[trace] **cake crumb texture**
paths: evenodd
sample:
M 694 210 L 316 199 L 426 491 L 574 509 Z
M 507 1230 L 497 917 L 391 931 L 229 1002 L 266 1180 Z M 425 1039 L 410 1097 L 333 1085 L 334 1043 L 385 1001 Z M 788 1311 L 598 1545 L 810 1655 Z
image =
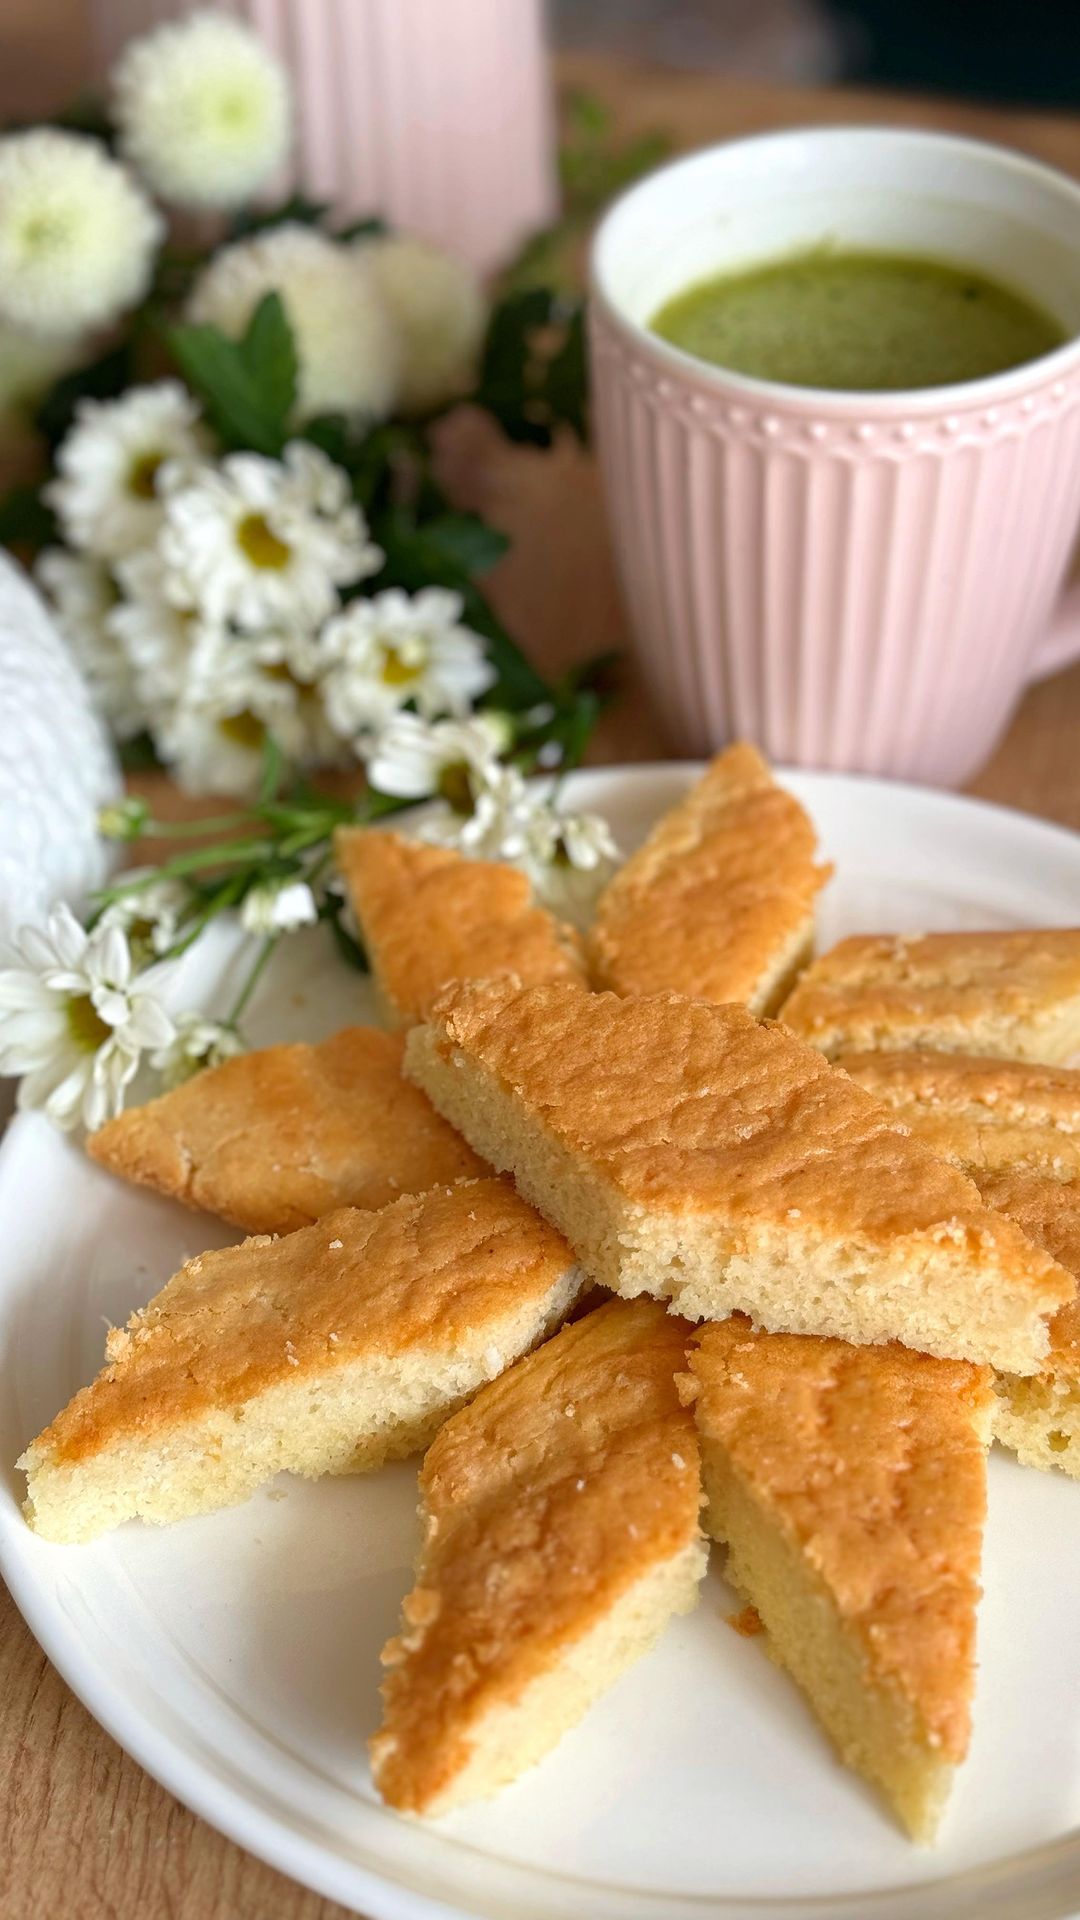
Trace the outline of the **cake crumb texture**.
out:
M 739 1309 L 772 1330 L 822 1334 L 872 1344 L 895 1338 L 927 1351 L 1035 1372 L 1048 1349 L 1047 1316 L 1075 1295 L 1076 1281 L 1010 1222 L 986 1207 L 972 1181 L 932 1153 L 871 1096 L 776 1023 L 759 1023 L 745 1010 L 660 994 L 629 999 L 550 986 L 521 990 L 503 981 L 453 989 L 438 1003 L 429 1025 L 409 1036 L 405 1070 L 489 1163 L 513 1173 L 520 1191 L 565 1233 L 590 1279 L 624 1295 L 653 1292 L 690 1319 L 720 1319 Z
M 989 1370 L 919 1355 L 899 1346 L 858 1348 L 836 1341 L 756 1333 L 738 1318 L 699 1330 L 688 1362 L 699 1389 L 694 1405 L 702 1448 L 709 1532 L 729 1547 L 727 1577 L 762 1619 L 774 1655 L 802 1687 L 848 1763 L 882 1785 L 916 1839 L 932 1839 L 954 1769 L 967 1754 L 975 1673 L 975 1631 L 986 1493 L 985 1464 L 994 1396 Z
M 422 1445 L 455 1405 L 560 1324 L 581 1286 L 566 1244 L 502 1181 L 486 1179 L 401 1199 L 381 1211 L 341 1210 L 283 1239 L 258 1238 L 190 1260 L 154 1299 L 106 1339 L 108 1363 L 29 1447 L 19 1463 L 28 1475 L 27 1518 L 46 1537 L 78 1540 L 135 1515 L 161 1521 L 231 1503 L 283 1468 L 307 1475 L 366 1469 Z

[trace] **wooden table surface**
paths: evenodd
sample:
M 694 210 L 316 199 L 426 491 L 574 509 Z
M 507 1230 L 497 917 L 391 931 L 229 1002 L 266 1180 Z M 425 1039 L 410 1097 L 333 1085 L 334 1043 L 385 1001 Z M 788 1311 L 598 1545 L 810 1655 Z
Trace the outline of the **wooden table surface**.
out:
M 94 1723 L 48 1664 L 0 1586 L 0 1911 L 6 1920 L 249 1920 L 337 1920 L 346 1910 L 308 1893 L 249 1856 L 197 1819 L 145 1775 Z M 453 457 L 470 492 L 517 541 L 497 586 L 502 605 L 537 660 L 553 669 L 625 638 L 608 555 L 595 474 L 589 458 L 569 447 L 550 457 L 501 449 L 487 431 L 470 424 L 460 433 Z M 573 58 L 563 61 L 563 79 L 590 88 L 615 106 L 624 129 L 661 128 L 679 145 L 690 146 L 743 131 L 786 124 L 873 120 L 945 127 L 1012 144 L 1080 175 L 1080 119 L 852 93 L 800 92 Z M 1030 691 L 1003 742 L 971 791 L 1080 828 L 1080 666 Z M 630 682 L 620 705 L 605 721 L 594 757 L 607 760 L 661 757 L 669 750 L 648 708 Z M 10 24 L 6 0 L 0 45 Z

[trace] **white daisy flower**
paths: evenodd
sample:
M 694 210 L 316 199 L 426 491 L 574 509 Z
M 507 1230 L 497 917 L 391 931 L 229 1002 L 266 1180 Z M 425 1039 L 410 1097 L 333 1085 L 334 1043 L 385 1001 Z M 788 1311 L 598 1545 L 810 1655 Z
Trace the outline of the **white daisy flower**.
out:
M 155 547 L 150 546 L 116 561 L 114 573 L 122 593 L 106 617 L 108 630 L 121 647 L 133 677 L 138 703 L 145 715 L 154 716 L 171 707 L 182 694 L 188 682 L 199 622 L 193 610 L 175 606 L 169 596 L 169 573 Z
M 472 815 L 479 792 L 497 780 L 502 771 L 497 757 L 502 738 L 482 713 L 468 720 L 444 720 L 429 724 L 416 715 L 401 712 L 379 734 L 367 759 L 367 777 L 377 791 L 397 798 L 416 800 L 439 797 L 464 819 Z
M 539 898 L 561 918 L 583 930 L 592 919 L 597 898 L 619 864 L 620 855 L 609 826 L 602 817 L 591 813 L 563 814 L 544 801 L 535 805 L 527 823 L 521 861 Z
M 234 1029 L 205 1017 L 197 1012 L 186 1012 L 176 1016 L 174 1040 L 150 1055 L 151 1064 L 161 1075 L 165 1090 L 171 1090 L 205 1068 L 214 1067 L 244 1051 L 243 1043 Z
M 113 73 L 113 113 L 125 155 L 162 199 L 192 209 L 240 206 L 266 181 L 287 156 L 291 130 L 289 87 L 285 71 L 251 27 L 218 11 L 207 10 L 162 26 L 128 44 Z
M 317 921 L 317 907 L 313 892 L 306 882 L 298 880 L 286 880 L 255 885 L 246 894 L 240 909 L 241 924 L 247 932 L 262 937 L 292 932 Z
M 135 1074 L 143 1050 L 167 1046 L 173 1037 L 173 1023 L 156 996 L 156 974 L 134 975 L 126 936 L 116 927 L 96 929 L 88 935 L 65 905 L 51 913 L 44 929 L 25 928 L 16 944 L 20 965 L 0 970 L 0 1074 L 21 1075 L 16 1104 L 22 1109 L 42 1107 L 52 1122 L 67 1130 L 80 1122 L 93 1131 L 122 1109 L 125 1089 Z
M 471 814 L 465 815 L 449 804 L 433 813 L 418 829 L 418 836 L 432 843 L 454 847 L 473 858 L 519 863 L 524 853 L 532 804 L 525 782 L 515 769 L 497 765 L 476 792 Z
M 41 126 L 0 138 L 0 317 L 15 326 L 46 335 L 69 335 L 107 324 L 141 299 L 150 284 L 154 255 L 164 231 L 162 219 L 129 174 L 91 137 Z
M 185 790 L 196 794 L 219 794 L 243 799 L 253 797 L 259 787 L 268 728 L 250 710 L 231 715 L 218 715 L 193 702 L 183 703 L 153 727 L 153 741 L 161 758 Z
M 255 637 L 195 622 L 185 680 L 177 699 L 152 716 L 152 734 L 159 754 L 187 790 L 250 797 L 258 789 L 267 737 L 272 733 L 286 760 L 295 767 L 328 764 L 341 757 L 341 743 L 328 727 L 317 683 L 304 676 L 313 642 L 273 631 Z
M 394 326 L 373 285 L 371 274 L 363 253 L 335 242 L 312 228 L 287 223 L 219 251 L 195 284 L 186 315 L 194 323 L 214 325 L 232 339 L 241 337 L 259 301 L 271 290 L 279 293 L 295 339 L 299 363 L 298 419 L 303 420 L 324 412 L 343 412 L 380 420 L 388 415 L 396 402 L 399 351 Z
M 175 462 L 186 472 L 206 450 L 205 436 L 199 432 L 196 403 L 181 383 L 171 380 L 129 390 L 119 399 L 102 402 L 86 399 L 78 407 L 75 424 L 57 451 L 58 476 L 44 490 L 47 502 L 55 510 L 68 543 L 104 558 L 116 559 L 144 548 L 154 541 L 163 518 L 159 484 L 166 463 Z
M 357 243 L 362 257 L 369 263 L 376 287 L 393 320 L 400 347 L 399 406 L 406 413 L 425 413 L 467 393 L 475 382 L 489 309 L 478 277 L 467 263 L 423 238 L 405 234 Z
M 318 449 L 302 441 L 288 444 L 281 462 L 253 453 L 230 454 L 217 467 L 206 465 L 174 482 L 168 471 L 164 480 L 165 518 L 158 549 L 171 574 L 170 592 L 176 604 L 195 607 L 213 623 L 233 622 L 246 629 L 318 623 L 338 608 L 337 588 L 357 581 L 377 570 L 384 556 L 370 540 L 364 516 L 351 500 L 347 476 Z
M 486 657 L 483 641 L 460 621 L 464 603 L 457 593 L 430 587 L 411 597 L 400 589 L 389 589 L 373 597 L 357 599 L 325 626 L 320 650 L 327 665 L 322 685 L 328 718 L 339 734 L 348 739 L 381 725 L 409 701 L 425 719 L 467 715 L 474 701 L 493 684 L 496 674 Z
M 95 929 L 119 928 L 126 936 L 134 958 L 141 963 L 163 956 L 177 939 L 183 918 L 192 901 L 189 891 L 180 880 L 164 875 L 148 884 L 125 893 L 105 907 L 97 920 Z M 144 879 L 152 869 L 131 869 L 124 874 L 125 883 Z
M 36 568 L 37 577 L 49 596 L 57 624 L 86 682 L 95 706 L 118 736 L 124 739 L 138 732 L 146 722 L 131 665 L 110 624 L 117 597 L 115 581 L 109 568 L 100 560 L 61 549 L 49 549 L 41 555 Z

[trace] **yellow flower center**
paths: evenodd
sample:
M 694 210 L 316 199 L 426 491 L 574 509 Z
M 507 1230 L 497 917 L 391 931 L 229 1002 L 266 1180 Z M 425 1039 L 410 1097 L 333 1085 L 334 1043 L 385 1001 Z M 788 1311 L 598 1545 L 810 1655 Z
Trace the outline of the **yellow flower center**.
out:
M 67 1003 L 66 1013 L 70 1034 L 81 1051 L 93 1054 L 111 1036 L 112 1028 L 100 1017 L 89 994 L 71 996 Z
M 257 751 L 261 748 L 265 738 L 265 726 L 255 715 L 248 711 L 244 711 L 239 714 L 222 719 L 218 724 L 218 730 L 230 743 L 251 751 Z
M 237 543 L 252 565 L 259 569 L 281 571 L 287 566 L 292 556 L 292 549 L 274 533 L 263 514 L 251 513 L 241 518 L 236 529 Z
M 474 799 L 468 765 L 463 761 L 445 766 L 440 773 L 437 790 L 438 794 L 458 816 L 469 817 L 474 811 Z
M 383 647 L 383 661 L 381 671 L 381 678 L 384 684 L 391 687 L 398 687 L 410 684 L 421 676 L 423 669 L 422 663 L 408 664 L 398 649 L 388 645 Z
M 67 242 L 71 223 L 67 216 L 54 208 L 42 211 L 30 216 L 23 222 L 19 236 L 23 243 L 24 252 L 27 256 L 57 251 Z
M 147 451 L 140 455 L 133 461 L 128 474 L 128 491 L 134 497 L 147 500 L 153 499 L 156 494 L 156 477 L 163 463 L 163 454 Z

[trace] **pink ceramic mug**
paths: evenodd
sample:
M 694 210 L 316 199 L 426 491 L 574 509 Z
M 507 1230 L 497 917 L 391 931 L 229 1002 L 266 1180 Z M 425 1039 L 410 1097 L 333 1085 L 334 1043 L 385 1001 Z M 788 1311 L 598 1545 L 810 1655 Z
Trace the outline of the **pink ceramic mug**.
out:
M 673 740 L 695 756 L 736 736 L 754 737 L 776 760 L 959 783 L 989 754 L 1025 684 L 1080 654 L 1080 589 L 1058 602 L 1080 518 L 1080 185 L 1005 149 L 930 133 L 843 128 L 784 132 L 718 146 L 671 164 L 625 193 L 600 225 L 592 257 L 591 350 L 598 441 L 617 561 L 641 667 Z M 1061 320 L 1068 343 L 1041 358 L 989 379 L 907 393 L 835 393 L 762 382 L 701 362 L 650 333 L 648 322 L 665 300 L 696 281 L 824 241 L 963 262 L 1017 287 Z

